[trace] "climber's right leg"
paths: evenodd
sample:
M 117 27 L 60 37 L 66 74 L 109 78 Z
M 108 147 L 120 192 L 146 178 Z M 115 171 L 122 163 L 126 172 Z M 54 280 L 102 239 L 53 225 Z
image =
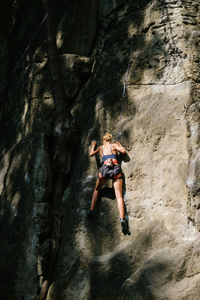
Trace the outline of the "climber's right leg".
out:
M 113 181 L 114 188 L 117 201 L 120 218 L 121 228 L 124 235 L 129 234 L 128 222 L 126 218 L 125 217 L 124 200 L 123 201 L 122 188 L 123 182 L 122 177 L 117 178 L 117 176 L 116 176 Z M 120 173 L 119 175 L 121 175 Z
M 122 220 L 124 220 L 125 213 L 124 212 L 124 203 L 122 193 L 122 187 L 123 181 L 121 177 L 120 178 L 116 178 L 113 180 L 113 184 L 114 188 L 117 201 L 118 207 L 120 218 Z

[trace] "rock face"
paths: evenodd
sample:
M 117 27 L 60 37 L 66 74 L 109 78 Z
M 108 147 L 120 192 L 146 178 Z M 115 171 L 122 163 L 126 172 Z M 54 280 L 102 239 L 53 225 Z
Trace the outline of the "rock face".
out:
M 199 70 L 200 6 L 199 0 L 130 0 L 63 1 L 51 7 L 51 23 L 56 39 L 54 47 L 59 58 L 56 68 L 60 71 L 66 96 L 66 106 L 70 108 L 73 120 L 76 124 L 76 133 L 70 137 L 65 134 L 70 127 L 68 120 L 60 108 L 57 90 L 56 71 L 52 70 L 51 57 L 48 47 L 49 38 L 44 23 L 5 88 L 2 82 L 1 132 L 2 140 L 0 149 L 1 235 L 0 264 L 3 273 L 1 281 L 0 298 L 6 300 L 37 299 L 59 300 L 72 299 L 142 299 L 198 300 L 200 293 L 200 192 L 199 125 L 200 119 L 199 94 L 200 74 Z M 112 183 L 108 181 L 102 190 L 93 221 L 89 221 L 86 216 L 98 171 L 98 159 L 88 157 L 91 139 L 96 139 L 100 145 L 102 135 L 108 131 L 127 148 L 127 154 L 122 161 L 124 176 L 124 198 L 129 225 L 130 235 L 122 235 Z M 40 2 L 15 1 L 9 6 L 5 0 L 6 17 L 2 18 L 0 31 L 1 45 L 1 80 L 6 83 L 15 65 L 45 14 L 44 8 Z M 60 145 L 58 136 L 62 136 L 64 142 Z M 60 194 L 55 192 L 61 185 Z M 80 144 L 74 148 L 75 142 Z

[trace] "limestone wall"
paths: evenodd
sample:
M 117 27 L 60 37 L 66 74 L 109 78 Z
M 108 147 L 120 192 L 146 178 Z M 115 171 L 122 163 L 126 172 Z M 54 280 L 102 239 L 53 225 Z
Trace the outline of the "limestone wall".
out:
M 53 33 L 50 39 L 44 23 L 2 95 L 1 120 L 1 132 L 2 140 L 0 149 L 1 235 L 0 263 L 2 274 L 0 298 L 8 300 L 33 299 L 41 300 L 106 299 L 199 299 L 200 287 L 199 250 L 200 208 L 199 195 L 199 70 L 200 4 L 198 0 L 138 0 L 132 1 L 116 0 L 77 1 L 61 1 L 52 7 L 50 21 Z M 90 222 L 86 216 L 98 171 L 98 159 L 88 157 L 91 139 L 96 139 L 100 145 L 102 135 L 108 131 L 127 148 L 127 155 L 122 162 L 124 177 L 123 193 L 131 235 L 124 236 L 121 231 L 117 206 L 111 182 L 107 183 L 101 193 L 94 220 Z M 15 1 L 7 8 L 9 17 L 3 22 L 7 32 L 0 30 L 1 43 L 1 78 L 4 83 L 27 43 L 45 14 L 45 9 L 42 2 Z M 60 71 L 67 106 L 71 110 L 75 133 L 69 135 L 70 121 L 59 106 L 57 71 L 52 70 L 52 53 L 48 51 L 54 34 L 56 38 L 56 52 L 59 58 L 56 67 Z M 126 79 L 126 97 L 121 97 Z

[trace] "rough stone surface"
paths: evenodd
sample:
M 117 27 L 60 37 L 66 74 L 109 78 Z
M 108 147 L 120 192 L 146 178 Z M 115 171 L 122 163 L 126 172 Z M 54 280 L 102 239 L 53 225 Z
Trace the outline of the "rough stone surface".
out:
M 96 299 L 141 299 L 198 300 L 200 293 L 200 159 L 199 128 L 200 114 L 199 99 L 200 71 L 199 62 L 200 22 L 200 0 L 130 0 L 62 1 L 52 8 L 53 20 L 61 70 L 67 98 L 73 116 L 77 123 L 80 143 L 76 152 L 67 143 L 66 150 L 74 158 L 66 170 L 65 191 L 56 208 L 53 199 L 60 174 L 56 170 L 56 159 L 57 155 L 54 135 L 62 131 L 61 127 L 55 127 L 57 107 L 54 82 L 50 72 L 46 29 L 42 27 L 2 95 L 0 114 L 0 130 L 2 138 L 0 148 L 0 228 L 1 238 L 0 261 L 1 277 L 0 298 L 7 300 L 36 299 L 43 284 L 53 274 L 46 300 Z M 122 161 L 124 176 L 123 194 L 129 223 L 130 235 L 124 236 L 121 231 L 117 207 L 111 180 L 102 188 L 93 221 L 89 221 L 86 216 L 98 171 L 98 158 L 88 156 L 91 140 L 95 138 L 100 145 L 102 136 L 107 130 L 127 148 L 127 154 Z M 35 29 L 41 22 L 44 10 L 40 2 L 17 1 L 1 4 L 6 14 L 0 10 L 0 63 L 0 88 L 14 66 Z M 58 255 L 54 256 L 50 253 L 59 248 Z M 25 18 L 23 12 L 32 12 Z M 126 97 L 122 97 L 123 90 Z

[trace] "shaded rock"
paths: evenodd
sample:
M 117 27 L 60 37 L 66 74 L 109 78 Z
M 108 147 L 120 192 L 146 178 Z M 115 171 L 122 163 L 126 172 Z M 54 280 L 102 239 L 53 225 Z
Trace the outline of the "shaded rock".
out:
M 90 53 L 93 41 L 95 36 L 96 30 L 97 1 L 95 0 L 91 3 L 87 2 L 83 2 L 76 0 L 77 1 L 67 3 L 67 10 L 65 10 L 59 23 L 57 38 L 57 42 L 58 48 L 61 53 L 74 53 L 80 55 L 86 56 Z

